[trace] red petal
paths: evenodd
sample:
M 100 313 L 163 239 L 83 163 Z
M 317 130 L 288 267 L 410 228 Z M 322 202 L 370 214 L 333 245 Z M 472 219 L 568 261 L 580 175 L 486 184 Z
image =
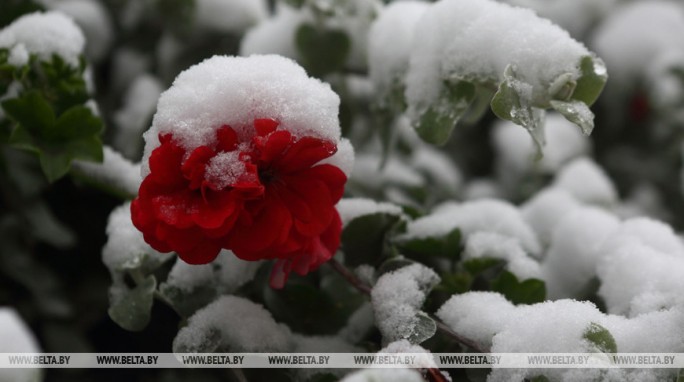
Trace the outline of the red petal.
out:
M 251 224 L 245 224 L 245 220 L 241 217 L 231 234 L 229 241 L 230 245 L 229 249 L 233 250 L 240 258 L 247 257 L 253 258 L 259 252 L 269 248 L 283 238 L 287 236 L 292 226 L 292 218 L 290 213 L 284 205 L 273 195 L 267 192 L 264 201 L 258 205 L 259 212 L 253 212 L 253 206 L 245 205 L 246 212 L 250 215 Z
M 286 259 L 278 259 L 274 264 L 270 275 L 270 279 L 269 283 L 272 289 L 282 289 L 287 281 L 289 274 L 291 270 L 291 264 L 290 260 Z
M 311 137 L 305 137 L 300 139 L 290 146 L 285 154 L 280 159 L 275 166 L 280 171 L 284 173 L 291 173 L 309 168 L 320 161 L 333 155 L 336 151 L 336 147 L 332 142 Z
M 237 148 L 238 138 L 236 133 L 234 129 L 227 125 L 223 125 L 217 131 L 217 138 L 218 140 L 217 151 L 232 151 Z
M 320 180 L 325 183 L 330 193 L 332 199 L 332 203 L 335 204 L 341 199 L 344 193 L 344 186 L 347 180 L 346 176 L 338 167 L 328 164 L 322 164 L 310 168 L 297 173 L 297 177 L 306 179 L 307 178 Z
M 261 165 L 269 165 L 282 155 L 285 150 L 293 143 L 292 135 L 287 131 L 280 130 L 273 133 L 264 140 L 255 141 L 255 145 L 259 148 L 260 152 L 258 159 Z
M 257 132 L 257 135 L 261 136 L 265 136 L 275 131 L 279 124 L 280 123 L 272 119 L 254 119 L 254 127 Z
M 213 241 L 205 240 L 198 245 L 192 249 L 186 252 L 178 252 L 179 257 L 184 261 L 189 264 L 206 264 L 212 262 L 218 255 L 221 249 L 221 247 Z
M 190 181 L 189 188 L 193 190 L 198 189 L 203 183 L 206 166 L 210 159 L 215 156 L 215 152 L 207 146 L 200 146 L 192 151 L 192 152 L 182 165 L 181 171 L 185 178 Z
M 237 213 L 237 200 L 230 192 L 226 191 L 214 192 L 208 191 L 206 201 L 204 200 L 198 204 L 196 211 L 193 211 L 192 216 L 193 221 L 201 228 L 214 229 L 221 227 L 230 216 Z
M 185 181 L 180 170 L 183 157 L 186 151 L 167 137 L 169 136 L 160 137 L 162 144 L 153 151 L 149 158 L 150 174 L 148 177 L 152 177 L 156 183 L 167 186 L 175 187 L 184 184 Z

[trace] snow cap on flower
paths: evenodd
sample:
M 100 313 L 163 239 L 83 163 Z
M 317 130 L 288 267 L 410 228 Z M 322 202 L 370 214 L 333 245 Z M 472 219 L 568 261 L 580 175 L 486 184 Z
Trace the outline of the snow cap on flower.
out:
M 161 95 L 152 127 L 144 134 L 146 142 L 142 172 L 144 178 L 137 197 L 131 204 L 132 220 L 151 246 L 161 252 L 176 252 L 183 261 L 192 264 L 205 264 L 214 260 L 222 249 L 229 249 L 239 258 L 250 261 L 276 259 L 271 276 L 271 286 L 281 288 L 292 270 L 303 276 L 331 258 L 339 247 L 342 224 L 335 206 L 342 196 L 353 156 L 351 145 L 341 139 L 338 117 L 339 98 L 328 86 L 310 77 L 292 60 L 277 56 L 213 57 L 179 74 L 171 88 Z
M 186 150 L 213 143 L 216 139 L 216 130 L 225 124 L 231 126 L 241 137 L 252 133 L 254 119 L 264 118 L 279 121 L 279 128 L 289 131 L 295 137 L 309 136 L 337 143 L 341 139 L 338 112 L 340 101 L 329 85 L 308 76 L 303 68 L 290 59 L 274 55 L 255 55 L 247 57 L 214 56 L 182 72 L 175 80 L 171 88 L 164 92 L 159 99 L 152 126 L 144 135 L 146 144 L 143 160 L 143 177 L 149 173 L 148 161 L 151 153 L 160 143 L 158 139 L 159 134 L 171 134 Z
M 53 55 L 57 55 L 73 67 L 77 67 L 79 63 L 79 58 L 83 51 L 85 44 L 85 39 L 80 29 L 69 17 L 57 12 L 36 12 L 21 17 L 5 28 L 0 31 L 0 48 L 10 48 L 13 52 L 24 51 L 35 54 L 42 60 L 51 60 Z M 27 62 L 15 62 L 15 64 L 26 64 Z M 22 54 L 26 59 L 29 58 Z

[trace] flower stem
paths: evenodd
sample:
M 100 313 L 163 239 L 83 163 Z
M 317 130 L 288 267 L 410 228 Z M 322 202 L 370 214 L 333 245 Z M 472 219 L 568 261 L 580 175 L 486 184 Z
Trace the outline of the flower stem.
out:
M 351 271 L 334 258 L 327 263 L 347 281 L 354 287 L 363 294 L 370 296 L 372 288 L 361 280 Z M 445 324 L 432 315 L 429 316 L 435 321 L 438 331 L 451 338 L 457 342 L 481 353 L 488 353 L 489 349 L 483 347 L 476 342 L 466 337 L 455 332 Z

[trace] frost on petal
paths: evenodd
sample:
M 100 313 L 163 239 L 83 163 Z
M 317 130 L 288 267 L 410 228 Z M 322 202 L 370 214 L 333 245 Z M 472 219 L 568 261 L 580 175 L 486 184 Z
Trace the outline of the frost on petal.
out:
M 570 297 L 582 298 L 582 293 L 593 292 L 587 290 L 592 279 L 596 277 L 596 266 L 605 254 L 602 250 L 602 242 L 617 230 L 620 224 L 619 220 L 613 215 L 600 209 L 592 207 L 582 207 L 564 216 L 554 228 L 551 244 L 542 264 L 542 270 L 547 287 L 549 299 L 556 299 Z
M 498 200 L 482 199 L 459 204 L 451 204 L 436 210 L 431 214 L 409 223 L 406 234 L 402 235 L 400 239 L 407 239 L 443 236 L 454 229 L 459 227 L 466 240 L 470 234 L 478 232 L 491 232 L 514 238 L 518 241 L 521 247 L 529 254 L 538 254 L 541 249 L 535 233 L 523 219 L 518 209 L 506 202 Z
M 422 382 L 424 380 L 419 371 L 411 369 L 367 369 L 354 372 L 346 376 L 341 382 Z
M 515 309 L 514 305 L 501 294 L 492 292 L 466 292 L 466 293 L 452 296 L 436 313 L 437 317 L 456 332 L 487 347 L 491 347 L 493 335 L 503 330 Z
M 277 323 L 265 308 L 249 300 L 234 296 L 223 296 L 197 312 L 188 319 L 188 324 L 180 330 L 173 342 L 174 352 L 179 353 L 211 352 L 216 351 L 249 352 L 286 352 L 292 349 L 292 335 L 289 329 L 284 325 Z
M 564 166 L 559 172 L 553 182 L 553 186 L 567 191 L 579 200 L 586 203 L 610 206 L 616 204 L 618 197 L 615 187 L 606 173 L 593 161 L 587 158 L 578 158 Z
M 522 280 L 532 278 L 540 279 L 540 267 L 539 263 L 525 252 L 517 239 L 494 232 L 475 232 L 468 237 L 465 246 L 462 259 L 467 260 L 477 258 L 491 258 L 506 260 L 506 269 Z
M 540 191 L 532 198 L 526 202 L 521 208 L 521 212 L 525 220 L 533 229 L 536 233 L 542 245 L 546 248 L 551 243 L 553 231 L 558 223 L 562 220 L 564 216 L 582 206 L 571 194 L 564 190 L 556 188 L 548 188 Z
M 194 9 L 195 25 L 199 28 L 220 32 L 225 32 L 240 33 L 264 19 L 265 19 L 268 13 L 267 4 L 265 0 L 196 0 Z
M 126 203 L 112 210 L 109 218 L 106 230 L 108 240 L 102 251 L 102 259 L 104 263 L 110 271 L 120 271 L 138 268 L 148 263 L 155 264 L 165 261 L 169 256 L 159 253 L 149 246 L 144 240 L 142 233 L 135 228 L 131 220 L 131 214 L 130 203 Z
M 383 341 L 390 342 L 401 339 L 408 339 L 416 334 L 420 319 L 418 315 L 428 293 L 440 280 L 438 275 L 431 269 L 419 264 L 414 264 L 383 275 L 379 279 L 373 288 L 371 294 L 376 323 L 383 336 Z
M 41 60 L 50 61 L 53 55 L 57 55 L 73 67 L 78 67 L 80 56 L 83 52 L 85 41 L 83 34 L 77 25 L 70 18 L 59 12 L 49 12 L 43 13 L 37 12 L 20 17 L 0 31 L 0 48 L 10 48 L 21 43 L 29 53 L 36 54 Z
M 340 130 L 338 118 L 339 98 L 328 85 L 309 77 L 303 69 L 293 61 L 282 57 L 271 55 L 267 56 L 235 57 L 215 56 L 182 72 L 175 80 L 173 86 L 161 95 L 151 128 L 144 135 L 146 143 L 143 164 L 147 163 L 152 152 L 160 143 L 157 136 L 170 133 L 185 150 L 205 145 L 209 146 L 215 142 L 216 130 L 224 124 L 234 128 L 240 138 L 253 136 L 253 121 L 260 119 L 270 119 L 278 121 L 280 129 L 287 131 L 297 138 L 308 136 L 337 143 L 340 139 Z M 149 167 L 143 165 L 143 177 L 149 173 Z
M 5 353 L 40 353 L 41 350 L 35 337 L 27 325 L 14 309 L 7 307 L 0 307 L 0 352 Z M 8 368 L 0 368 L 0 381 L 25 382 L 34 382 L 43 380 L 43 370 L 35 368 L 30 369 Z
M 399 216 L 403 216 L 403 211 L 400 206 L 386 202 L 377 202 L 371 199 L 363 198 L 348 198 L 340 200 L 336 207 L 342 220 L 343 225 L 345 225 L 356 218 L 367 215 L 382 213 Z

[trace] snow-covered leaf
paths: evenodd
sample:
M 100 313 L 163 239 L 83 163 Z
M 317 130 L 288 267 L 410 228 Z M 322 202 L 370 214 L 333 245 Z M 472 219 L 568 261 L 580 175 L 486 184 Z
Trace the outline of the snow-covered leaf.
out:
M 144 329 L 150 321 L 150 315 L 154 297 L 154 293 L 157 283 L 155 276 L 149 276 L 133 289 L 124 289 L 115 297 L 113 302 L 108 311 L 109 315 L 118 325 L 127 330 L 132 331 L 139 331 Z
M 465 113 L 468 109 L 475 96 L 475 87 L 472 83 L 465 81 L 459 81 L 455 83 L 445 81 L 441 89 L 440 95 L 436 101 L 421 115 L 415 127 L 416 131 L 424 140 L 433 144 L 440 145 L 445 144 L 459 120 Z

